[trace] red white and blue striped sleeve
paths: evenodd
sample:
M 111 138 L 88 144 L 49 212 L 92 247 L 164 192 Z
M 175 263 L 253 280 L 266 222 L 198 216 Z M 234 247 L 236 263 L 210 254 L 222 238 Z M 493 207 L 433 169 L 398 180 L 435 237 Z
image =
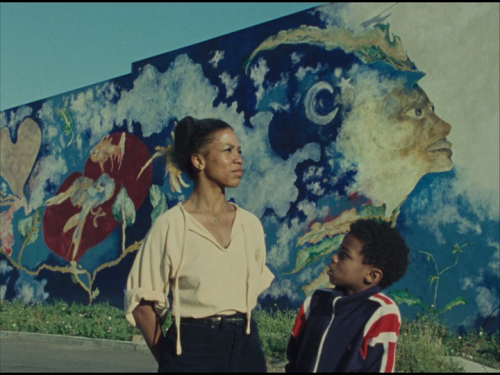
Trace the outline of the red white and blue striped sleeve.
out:
M 297 314 L 292 330 L 288 343 L 286 351 L 287 363 L 285 367 L 286 372 L 294 372 L 295 368 L 295 362 L 297 358 L 301 340 L 301 334 L 303 331 L 310 311 L 310 307 L 311 297 L 307 297 L 301 306 Z
M 293 337 L 298 337 L 300 333 L 303 329 L 307 320 L 308 316 L 309 316 L 310 308 L 311 297 L 307 297 L 301 306 L 298 312 L 292 329 L 292 333 L 291 333 Z
M 395 361 L 396 345 L 399 334 L 401 323 L 401 318 L 399 309 L 395 302 L 383 294 L 379 293 L 370 297 L 370 300 L 377 302 L 380 306 L 370 318 L 365 326 L 363 342 L 360 349 L 364 364 L 362 372 L 394 372 L 395 366 Z

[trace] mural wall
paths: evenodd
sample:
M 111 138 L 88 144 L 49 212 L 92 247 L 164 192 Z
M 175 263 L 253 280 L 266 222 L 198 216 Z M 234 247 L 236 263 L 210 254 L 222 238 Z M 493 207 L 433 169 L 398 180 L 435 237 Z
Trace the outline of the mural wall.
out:
M 267 235 L 268 264 L 277 277 L 260 301 L 262 306 L 297 307 L 310 291 L 329 284 L 324 270 L 352 221 L 365 216 L 389 221 L 401 231 L 411 249 L 410 266 L 404 278 L 387 290 L 399 304 L 403 314 L 409 318 L 425 311 L 437 311 L 453 328 L 499 330 L 499 4 L 332 3 L 132 64 L 131 74 L 4 111 L 0 114 L 1 166 L 0 298 L 34 303 L 60 299 L 85 304 L 105 301 L 122 308 L 126 276 L 143 239 L 157 215 L 187 198 L 193 185 L 187 176 L 179 173 L 165 158 L 176 122 L 186 116 L 220 118 L 234 126 L 243 150 L 245 176 L 239 188 L 227 190 L 228 197 L 260 217 Z

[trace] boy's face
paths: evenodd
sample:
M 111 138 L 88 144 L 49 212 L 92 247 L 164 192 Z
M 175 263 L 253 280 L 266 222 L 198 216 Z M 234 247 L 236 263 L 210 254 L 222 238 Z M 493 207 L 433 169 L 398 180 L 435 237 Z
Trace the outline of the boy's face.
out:
M 348 233 L 344 238 L 340 246 L 338 253 L 334 254 L 327 273 L 332 284 L 343 289 L 346 295 L 349 295 L 360 292 L 375 285 L 371 283 L 372 279 L 373 266 L 362 263 L 364 258 L 362 252 L 363 244 L 357 238 Z

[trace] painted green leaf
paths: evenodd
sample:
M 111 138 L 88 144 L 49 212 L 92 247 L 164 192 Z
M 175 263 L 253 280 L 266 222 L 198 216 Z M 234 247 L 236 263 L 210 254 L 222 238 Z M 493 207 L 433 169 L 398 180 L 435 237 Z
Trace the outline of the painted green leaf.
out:
M 371 218 L 384 217 L 386 209 L 386 205 L 384 204 L 381 206 L 375 206 L 368 204 L 364 204 L 361 208 L 358 213 L 360 217 L 367 217 Z
M 429 253 L 424 251 L 418 251 L 421 253 L 426 255 L 426 260 L 429 261 L 430 261 L 433 256 L 431 256 L 433 255 Z
M 136 214 L 135 207 L 133 201 L 129 197 L 126 189 L 122 186 L 119 192 L 116 197 L 114 202 L 112 206 L 112 210 L 114 218 L 123 225 L 132 225 L 135 221 Z
M 156 207 L 160 201 L 161 199 L 162 194 L 158 185 L 153 184 L 150 188 L 150 201 L 153 207 Z
M 390 294 L 394 299 L 397 304 L 400 305 L 405 303 L 409 306 L 413 305 L 417 305 L 419 306 L 424 310 L 428 310 L 427 306 L 421 302 L 421 300 L 411 295 L 407 288 L 403 290 L 395 291 L 391 291 Z
M 65 108 L 58 108 L 57 107 L 56 112 L 61 118 L 65 125 L 64 130 L 64 134 L 67 135 L 71 133 L 73 128 L 72 118 L 71 117 L 69 111 Z
M 338 250 L 338 248 L 343 239 L 344 235 L 339 235 L 332 238 L 326 238 L 322 240 L 319 244 L 313 246 L 307 247 L 301 250 L 297 253 L 296 264 L 294 269 L 288 274 L 292 274 L 298 272 L 304 268 L 309 264 L 314 262 L 326 255 L 331 254 Z
M 41 211 L 37 210 L 34 215 L 26 218 L 19 221 L 18 228 L 19 233 L 23 241 L 26 245 L 34 243 L 37 240 L 41 222 L 40 217 L 40 212 Z
M 74 137 L 73 126 L 73 122 L 70 114 L 67 108 L 58 108 L 57 107 L 56 112 L 64 123 L 65 125 L 63 130 L 65 135 L 67 135 L 71 134 L 72 136 L 71 140 L 68 144 L 68 147 L 73 141 Z
M 459 243 L 455 243 L 453 247 L 452 254 L 461 253 L 463 253 L 463 251 L 462 249 L 467 246 L 469 245 L 467 244 L 465 244 L 461 246 L 457 244 Z
M 433 282 L 438 280 L 439 278 L 438 276 L 434 275 L 430 277 L 429 280 L 429 286 L 432 287 Z
M 450 310 L 458 305 L 467 304 L 467 301 L 462 297 L 457 297 L 443 308 L 438 311 L 438 314 L 440 314 Z
M 165 195 L 162 193 L 157 185 L 152 185 L 150 189 L 150 200 L 153 207 L 151 214 L 152 223 L 156 218 L 168 209 L 168 205 L 167 204 Z
M 93 290 L 90 297 L 92 301 L 94 299 L 99 295 L 100 292 L 98 288 L 96 288 L 94 291 Z

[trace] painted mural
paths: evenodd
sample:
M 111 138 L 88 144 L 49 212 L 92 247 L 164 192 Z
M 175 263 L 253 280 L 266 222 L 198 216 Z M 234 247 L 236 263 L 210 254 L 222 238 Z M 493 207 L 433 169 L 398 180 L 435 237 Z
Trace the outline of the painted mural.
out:
M 245 175 L 240 186 L 225 192 L 233 201 L 258 215 L 265 227 L 269 266 L 277 277 L 259 301 L 263 307 L 295 308 L 316 288 L 330 285 L 324 269 L 354 219 L 369 217 L 387 221 L 399 229 L 411 249 L 409 272 L 388 290 L 409 319 L 428 310 L 439 314 L 455 329 L 484 328 L 491 331 L 499 330 L 499 67 L 499 4 L 331 3 L 132 64 L 131 74 L 2 112 L 0 116 L 1 166 L 0 298 L 35 303 L 60 299 L 80 303 L 108 302 L 122 308 L 126 277 L 139 247 L 156 216 L 190 196 L 191 182 L 165 159 L 176 123 L 185 116 L 220 118 L 234 126 L 243 150 Z

